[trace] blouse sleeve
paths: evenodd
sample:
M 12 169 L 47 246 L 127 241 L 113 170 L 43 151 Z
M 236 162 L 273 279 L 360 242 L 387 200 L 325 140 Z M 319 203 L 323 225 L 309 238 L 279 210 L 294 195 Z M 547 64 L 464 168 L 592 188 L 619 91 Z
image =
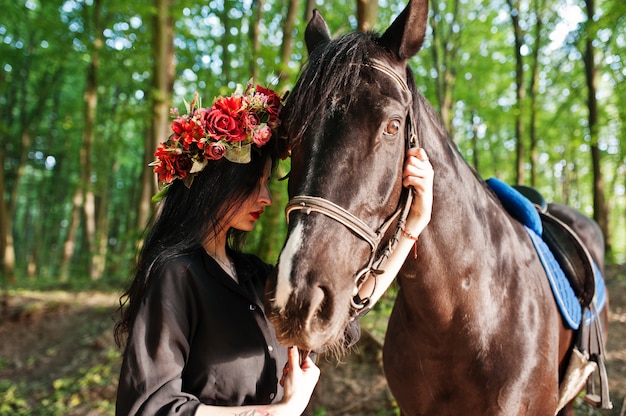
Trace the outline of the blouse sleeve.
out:
M 182 391 L 182 374 L 190 349 L 189 339 L 194 319 L 194 289 L 188 266 L 180 262 L 173 262 L 152 283 L 138 313 L 127 345 L 121 370 L 116 409 L 116 415 L 193 415 L 200 403 L 197 397 Z

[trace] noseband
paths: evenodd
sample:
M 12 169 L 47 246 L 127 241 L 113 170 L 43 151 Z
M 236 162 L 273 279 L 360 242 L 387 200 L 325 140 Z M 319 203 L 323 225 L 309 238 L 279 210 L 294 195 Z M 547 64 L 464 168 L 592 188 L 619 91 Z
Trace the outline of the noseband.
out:
M 370 245 L 370 252 L 367 265 L 355 275 L 355 287 L 350 303 L 355 312 L 359 311 L 369 304 L 369 297 L 361 298 L 358 293 L 362 285 L 370 277 L 383 273 L 383 266 L 385 261 L 395 249 L 405 224 L 413 198 L 413 191 L 409 190 L 406 194 L 404 205 L 400 202 L 394 213 L 380 225 L 377 230 L 372 229 L 363 221 L 348 211 L 336 204 L 324 198 L 304 195 L 295 196 L 288 203 L 285 210 L 288 223 L 291 211 L 301 211 L 307 215 L 313 212 L 321 213 L 343 225 L 365 241 Z M 413 106 L 411 102 L 406 120 L 406 143 L 405 150 L 417 146 L 418 137 L 413 120 Z M 393 78 L 400 86 L 402 90 L 412 95 L 407 83 L 396 73 L 378 61 L 372 61 L 368 66 L 381 72 Z M 387 243 L 385 248 L 381 249 L 382 240 L 391 225 L 397 219 L 396 230 Z

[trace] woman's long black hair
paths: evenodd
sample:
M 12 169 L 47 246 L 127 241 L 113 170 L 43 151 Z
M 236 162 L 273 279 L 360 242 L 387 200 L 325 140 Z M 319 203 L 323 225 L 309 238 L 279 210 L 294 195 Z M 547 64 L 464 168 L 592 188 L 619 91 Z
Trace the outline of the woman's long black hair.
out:
M 146 231 L 146 236 L 139 254 L 133 281 L 120 298 L 120 318 L 115 327 L 115 338 L 119 347 L 123 344 L 124 335 L 129 335 L 140 305 L 154 275 L 153 271 L 174 258 L 201 249 L 202 243 L 215 237 L 220 232 L 219 228 L 231 207 L 240 205 L 253 193 L 258 191 L 259 182 L 270 159 L 274 165 L 277 152 L 271 142 L 259 149 L 254 147 L 252 151 L 252 161 L 246 164 L 234 163 L 224 158 L 217 160 L 210 160 L 201 172 L 197 173 L 190 187 L 186 187 L 182 180 L 174 180 L 157 210 L 153 214 Z M 231 228 L 227 235 L 227 245 L 232 250 L 240 250 L 245 233 Z

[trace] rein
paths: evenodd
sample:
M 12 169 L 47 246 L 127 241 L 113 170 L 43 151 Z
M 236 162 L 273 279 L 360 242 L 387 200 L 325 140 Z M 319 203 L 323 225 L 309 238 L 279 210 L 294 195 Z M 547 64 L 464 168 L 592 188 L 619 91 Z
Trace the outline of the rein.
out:
M 354 276 L 355 286 L 350 302 L 351 306 L 355 311 L 359 311 L 369 304 L 370 297 L 361 298 L 358 293 L 362 285 L 372 276 L 375 280 L 377 275 L 383 273 L 383 267 L 386 260 L 395 249 L 399 240 L 409 212 L 413 197 L 413 190 L 408 190 L 404 204 L 400 202 L 394 213 L 379 226 L 375 231 L 359 218 L 333 202 L 321 197 L 302 195 L 293 197 L 287 204 L 285 210 L 286 218 L 288 223 L 291 211 L 301 211 L 307 215 L 313 212 L 321 213 L 343 225 L 368 243 L 371 248 L 367 265 Z M 406 120 L 406 150 L 417 146 L 418 138 L 414 122 L 413 106 L 411 102 Z M 381 72 L 393 78 L 400 86 L 402 90 L 412 95 L 407 83 L 396 73 L 378 61 L 372 61 L 368 66 Z M 383 238 L 390 227 L 397 218 L 396 230 L 385 246 L 384 251 L 380 248 Z

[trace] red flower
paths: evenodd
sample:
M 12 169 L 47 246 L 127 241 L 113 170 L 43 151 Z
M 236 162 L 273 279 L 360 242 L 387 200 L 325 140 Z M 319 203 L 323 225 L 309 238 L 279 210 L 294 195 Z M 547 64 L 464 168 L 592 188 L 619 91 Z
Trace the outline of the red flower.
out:
M 252 111 L 249 111 L 244 114 L 243 115 L 242 119 L 244 126 L 245 129 L 249 130 L 253 130 L 258 127 L 260 123 L 260 119 L 257 113 Z
M 189 156 L 185 154 L 181 154 L 175 156 L 172 160 L 172 164 L 175 174 L 182 179 L 186 177 L 188 173 L 191 169 L 193 163 Z
M 171 137 L 176 141 L 181 141 L 184 148 L 188 150 L 191 144 L 199 142 L 203 135 L 202 127 L 193 119 L 189 119 L 186 115 L 173 121 L 172 126 L 172 131 L 176 134 Z
M 253 138 L 252 136 L 253 141 L 256 146 L 260 147 L 264 145 L 268 142 L 272 135 L 271 128 L 267 125 L 263 127 L 254 131 L 253 134 Z
M 213 160 L 217 160 L 222 158 L 226 152 L 226 149 L 223 143 L 215 142 L 211 142 L 207 147 L 205 151 L 205 158 Z
M 229 97 L 221 97 L 214 102 L 213 108 L 220 109 L 225 113 L 230 115 L 235 116 L 242 111 L 242 96 L 231 96 Z
M 279 114 L 282 107 L 281 100 L 280 98 L 273 90 L 264 88 L 258 85 L 256 87 L 257 94 L 263 95 L 265 99 L 265 103 L 264 112 L 268 115 L 267 120 L 265 120 L 272 129 L 277 128 L 280 123 L 279 118 Z
M 158 158 L 157 163 L 154 168 L 154 172 L 158 174 L 158 180 L 161 182 L 170 183 L 174 178 L 174 169 L 172 163 L 171 158 L 164 156 Z
M 246 139 L 246 135 L 243 126 L 238 117 L 234 117 L 230 114 L 219 108 L 214 107 L 213 109 L 204 115 L 203 123 L 207 133 L 214 141 L 224 140 L 228 142 L 239 142 Z
M 195 121 L 187 115 L 179 117 L 172 122 L 172 131 L 179 136 L 193 132 L 197 129 Z
M 166 147 L 167 143 L 161 143 L 154 154 L 158 159 L 155 165 L 154 172 L 158 174 L 158 179 L 160 182 L 171 183 L 176 178 L 184 178 L 190 170 L 193 163 L 188 154 L 185 154 L 182 149 L 178 148 L 169 149 Z
M 161 159 L 163 155 L 164 156 L 167 156 L 169 153 L 170 152 L 165 149 L 165 145 L 164 143 L 160 143 L 162 144 L 158 145 L 157 149 L 154 154 L 157 158 Z
M 271 113 L 276 114 L 281 106 L 281 99 L 273 90 L 265 88 L 261 86 L 257 85 L 256 88 L 256 92 L 264 95 L 267 97 L 266 102 L 268 107 L 267 111 Z
M 178 118 L 173 121 L 171 127 L 173 132 L 179 135 L 186 131 L 186 125 L 188 124 L 187 119 L 188 118 L 183 116 Z
M 171 113 L 175 118 L 171 124 L 172 133 L 165 142 L 159 145 L 155 153 L 157 160 L 151 164 L 160 182 L 170 184 L 175 178 L 183 179 L 200 171 L 209 160 L 218 160 L 225 156 L 227 152 L 236 150 L 242 154 L 250 150 L 250 143 L 258 147 L 265 146 L 272 136 L 272 130 L 280 124 L 279 115 L 282 107 L 280 98 L 273 90 L 249 84 L 243 94 L 239 91 L 228 97 L 218 97 L 211 108 L 199 108 L 200 103 L 197 93 L 190 104 L 186 104 L 189 114 L 181 115 L 176 110 Z

